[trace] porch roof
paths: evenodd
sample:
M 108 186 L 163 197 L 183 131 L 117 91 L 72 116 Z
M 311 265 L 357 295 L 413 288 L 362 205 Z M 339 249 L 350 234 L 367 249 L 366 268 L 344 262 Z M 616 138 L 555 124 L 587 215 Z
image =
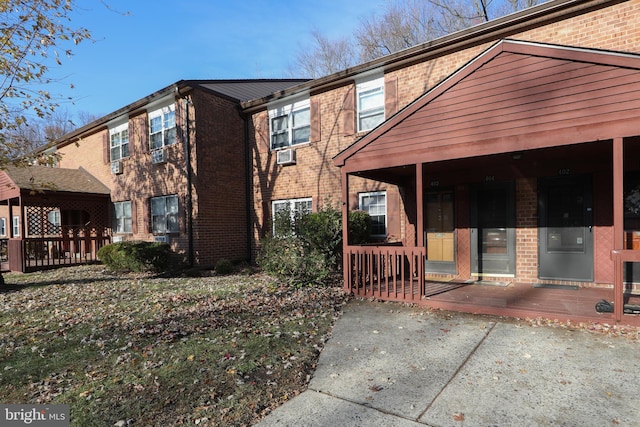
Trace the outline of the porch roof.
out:
M 640 55 L 511 40 L 502 40 L 477 57 L 412 103 L 336 156 L 333 162 L 347 173 L 399 167 L 407 165 L 574 144 L 640 134 Z
M 17 197 L 24 191 L 47 192 L 59 192 L 93 194 L 107 195 L 111 194 L 109 188 L 92 175 L 82 168 L 76 169 L 68 169 L 39 166 L 18 167 L 10 165 L 0 172 L 0 200 L 6 200 L 10 198 Z

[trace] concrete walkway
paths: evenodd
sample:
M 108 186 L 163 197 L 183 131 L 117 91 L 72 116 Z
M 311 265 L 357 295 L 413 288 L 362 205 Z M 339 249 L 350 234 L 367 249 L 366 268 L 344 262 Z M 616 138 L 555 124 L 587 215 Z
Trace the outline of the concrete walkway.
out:
M 640 343 L 624 337 L 616 337 L 563 328 L 533 327 L 526 323 L 462 314 L 431 314 L 418 308 L 389 303 L 352 301 L 346 307 L 322 353 L 308 390 L 273 411 L 257 426 L 513 426 L 640 426 Z

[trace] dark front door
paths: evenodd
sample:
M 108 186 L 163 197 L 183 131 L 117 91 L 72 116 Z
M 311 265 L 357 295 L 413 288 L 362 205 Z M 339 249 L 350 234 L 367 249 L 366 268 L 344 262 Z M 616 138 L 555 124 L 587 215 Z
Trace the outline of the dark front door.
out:
M 475 186 L 471 191 L 471 239 L 472 273 L 480 275 L 510 275 L 515 274 L 515 191 L 513 182 L 493 182 Z
M 539 225 L 539 278 L 544 279 L 550 279 L 584 281 L 593 281 L 593 218 L 592 195 L 592 178 L 588 174 L 579 176 L 562 176 L 547 178 L 541 178 L 538 183 Z

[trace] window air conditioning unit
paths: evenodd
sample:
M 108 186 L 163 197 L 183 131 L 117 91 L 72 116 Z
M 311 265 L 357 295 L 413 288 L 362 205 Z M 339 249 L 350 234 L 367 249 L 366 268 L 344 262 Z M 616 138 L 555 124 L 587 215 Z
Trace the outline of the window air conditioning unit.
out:
M 118 160 L 116 161 L 112 161 L 111 164 L 111 173 L 115 175 L 118 175 L 123 173 L 123 165 L 122 161 Z
M 112 240 L 112 244 L 113 243 L 123 242 L 124 241 L 123 236 L 113 236 Z
M 157 235 L 155 236 L 154 237 L 154 242 L 157 242 L 168 243 L 168 237 L 165 235 Z
M 289 165 L 296 164 L 296 151 L 293 149 L 284 149 L 286 150 L 281 150 L 277 152 L 277 164 L 282 165 Z
M 155 149 L 151 151 L 151 155 L 152 163 L 154 164 L 158 164 L 165 163 L 166 161 L 166 153 L 164 148 L 159 148 L 161 149 Z

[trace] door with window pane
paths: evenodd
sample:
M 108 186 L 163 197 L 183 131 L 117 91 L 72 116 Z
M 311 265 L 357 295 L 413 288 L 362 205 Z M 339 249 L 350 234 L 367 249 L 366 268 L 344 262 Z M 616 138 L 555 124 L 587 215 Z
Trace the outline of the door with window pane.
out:
M 472 273 L 479 275 L 515 275 L 515 186 L 513 182 L 493 182 L 474 186 L 471 193 L 471 241 Z
M 539 278 L 544 279 L 550 279 L 584 281 L 592 281 L 594 260 L 593 237 L 592 177 L 586 174 L 585 176 L 560 176 L 540 179 L 538 183 L 539 225 Z
M 442 273 L 456 273 L 455 252 L 455 239 L 454 208 L 454 194 L 452 190 L 443 190 L 427 192 L 425 196 L 425 228 L 427 255 L 425 268 L 427 272 Z

